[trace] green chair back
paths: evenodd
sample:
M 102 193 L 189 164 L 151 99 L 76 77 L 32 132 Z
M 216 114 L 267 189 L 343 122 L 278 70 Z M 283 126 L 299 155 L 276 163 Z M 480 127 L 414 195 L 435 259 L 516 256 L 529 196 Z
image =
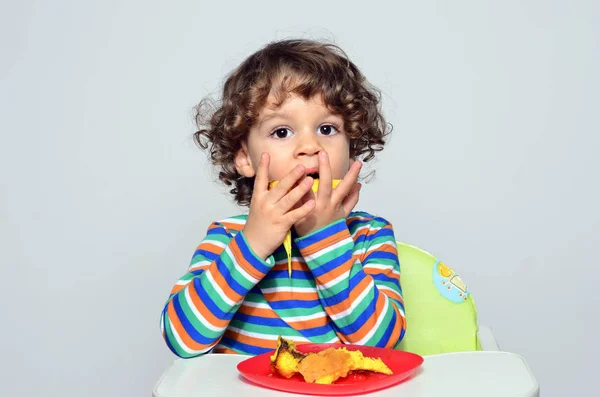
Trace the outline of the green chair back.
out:
M 401 282 L 407 322 L 407 330 L 403 339 L 397 348 L 406 351 L 422 355 L 428 355 L 452 352 L 482 350 L 477 338 L 478 327 L 476 307 L 472 296 L 456 272 L 447 266 L 432 255 L 416 247 L 398 242 L 398 249 L 401 273 Z

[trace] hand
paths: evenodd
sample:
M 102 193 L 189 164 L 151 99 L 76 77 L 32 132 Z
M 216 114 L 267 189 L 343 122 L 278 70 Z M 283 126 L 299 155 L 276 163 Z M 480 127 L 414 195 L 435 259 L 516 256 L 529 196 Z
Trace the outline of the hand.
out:
M 347 217 L 358 202 L 361 184 L 356 182 L 362 166 L 361 161 L 356 161 L 351 165 L 349 170 L 345 176 L 335 189 L 332 188 L 332 182 L 331 169 L 327 153 L 323 151 L 319 153 L 319 174 L 320 178 L 319 187 L 316 197 L 316 204 L 314 210 L 310 212 L 303 218 L 294 224 L 294 228 L 299 236 L 303 236 L 311 233 L 333 222 Z M 315 195 L 311 190 L 310 193 L 302 198 L 304 203 L 314 199 Z
M 243 230 L 246 240 L 255 253 L 264 260 L 276 250 L 282 243 L 287 233 L 297 221 L 305 217 L 312 211 L 315 205 L 315 200 L 309 199 L 300 204 L 300 200 L 312 189 L 313 179 L 305 176 L 306 168 L 300 164 L 278 182 L 270 191 L 268 187 L 269 182 L 268 173 L 270 158 L 268 153 L 264 153 L 261 157 L 255 180 L 248 218 Z

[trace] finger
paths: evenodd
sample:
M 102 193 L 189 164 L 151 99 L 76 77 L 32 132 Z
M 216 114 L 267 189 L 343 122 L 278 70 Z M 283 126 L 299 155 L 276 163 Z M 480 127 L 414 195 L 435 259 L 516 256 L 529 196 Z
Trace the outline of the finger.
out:
M 332 185 L 332 181 L 331 168 L 328 153 L 324 150 L 319 153 L 319 179 L 320 179 L 318 192 L 317 195 L 318 200 L 320 196 L 322 201 L 323 197 L 327 199 L 331 196 Z
M 270 162 L 270 158 L 269 153 L 265 152 L 266 153 L 262 153 L 259 163 L 254 184 L 254 192 L 259 192 L 268 190 L 268 182 L 269 184 L 268 175 L 268 171 Z
M 356 160 L 350 167 L 349 171 L 346 174 L 342 180 L 338 185 L 334 191 L 333 197 L 336 202 L 342 202 L 347 195 L 349 194 L 352 187 L 357 181 L 360 171 L 362 167 L 362 162 Z
M 355 183 L 352 187 L 349 193 L 346 197 L 342 202 L 342 206 L 344 211 L 345 217 L 348 217 L 358 202 L 359 200 L 359 196 L 362 185 L 359 183 Z
M 313 184 L 313 177 L 305 177 L 301 182 L 290 191 L 281 198 L 277 203 L 277 207 L 284 213 L 295 207 L 299 207 L 304 204 L 309 200 L 303 200 L 304 197 L 309 195 L 307 193 L 312 192 L 311 188 Z
M 314 208 L 316 204 L 315 200 L 311 199 L 305 203 L 301 206 L 287 213 L 285 217 L 287 222 L 290 224 L 290 227 L 308 215 Z
M 280 180 L 278 184 L 271 189 L 271 199 L 273 203 L 275 203 L 282 199 L 294 186 L 298 181 L 301 178 L 305 176 L 306 168 L 302 165 L 298 165 Z

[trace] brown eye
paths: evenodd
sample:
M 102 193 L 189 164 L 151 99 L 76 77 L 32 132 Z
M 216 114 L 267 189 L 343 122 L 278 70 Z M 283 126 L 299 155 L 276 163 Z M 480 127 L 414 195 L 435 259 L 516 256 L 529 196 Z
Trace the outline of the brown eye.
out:
M 287 128 L 278 128 L 272 132 L 271 136 L 278 139 L 283 139 L 288 137 L 291 135 L 291 131 Z
M 326 136 L 333 135 L 338 132 L 335 126 L 331 125 L 323 125 L 319 127 L 319 133 Z

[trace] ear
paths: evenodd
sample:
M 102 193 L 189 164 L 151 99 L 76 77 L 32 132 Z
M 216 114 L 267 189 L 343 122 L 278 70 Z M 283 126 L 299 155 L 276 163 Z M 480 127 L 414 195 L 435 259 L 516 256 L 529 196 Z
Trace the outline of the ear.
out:
M 234 158 L 236 171 L 242 176 L 250 178 L 255 176 L 255 172 L 252 163 L 246 143 L 242 143 L 242 148 L 236 153 Z

